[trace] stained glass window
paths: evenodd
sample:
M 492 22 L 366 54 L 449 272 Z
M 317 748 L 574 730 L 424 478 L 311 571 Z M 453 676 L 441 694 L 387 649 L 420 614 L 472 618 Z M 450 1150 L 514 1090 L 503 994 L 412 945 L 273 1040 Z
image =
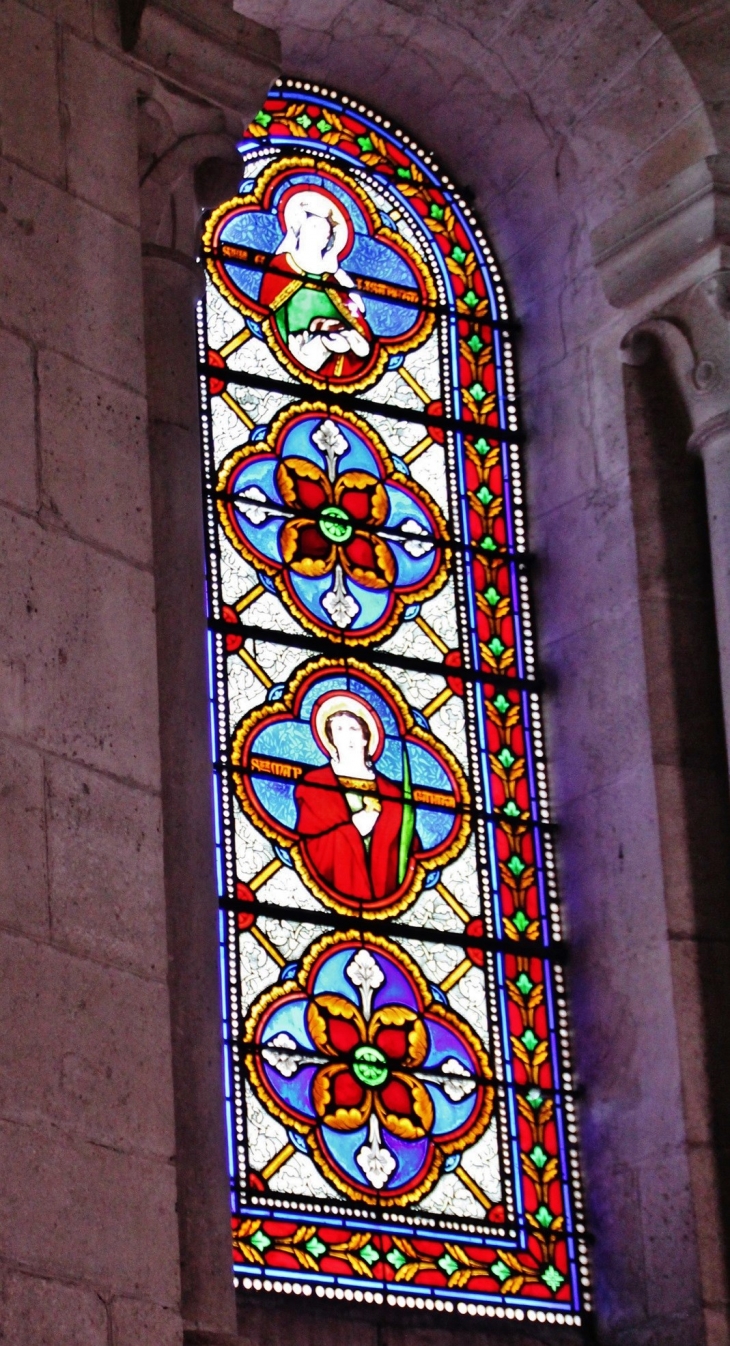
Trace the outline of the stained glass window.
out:
M 245 135 L 240 194 L 209 215 L 203 245 L 207 289 L 199 320 L 209 607 L 210 684 L 234 1274 L 240 1288 L 578 1327 L 589 1302 L 561 938 L 529 602 L 514 358 L 508 305 L 497 265 L 476 219 L 430 157 L 384 118 L 314 85 L 279 83 Z

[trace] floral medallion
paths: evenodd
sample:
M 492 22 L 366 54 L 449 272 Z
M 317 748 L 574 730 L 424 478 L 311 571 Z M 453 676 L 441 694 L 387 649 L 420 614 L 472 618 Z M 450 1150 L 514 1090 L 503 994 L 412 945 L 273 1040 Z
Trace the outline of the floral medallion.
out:
M 484 1049 L 468 1023 L 434 996 L 421 972 L 401 948 L 375 935 L 337 934 L 324 937 L 305 954 L 295 976 L 263 994 L 252 1008 L 246 1028 L 247 1070 L 252 1084 L 266 1108 L 305 1139 L 308 1150 L 327 1179 L 351 1198 L 387 1205 L 408 1205 L 433 1187 L 447 1159 L 472 1144 L 485 1131 L 493 1112 L 492 1072 Z
M 262 447 L 251 443 L 231 454 L 221 468 L 218 482 L 220 518 L 232 545 L 261 572 L 271 576 L 285 604 L 307 629 L 360 644 L 382 639 L 398 625 L 405 607 L 435 594 L 446 580 L 450 558 L 445 521 L 434 501 L 415 481 L 395 469 L 387 450 L 371 427 L 354 415 L 315 404 L 289 408 L 276 419 Z

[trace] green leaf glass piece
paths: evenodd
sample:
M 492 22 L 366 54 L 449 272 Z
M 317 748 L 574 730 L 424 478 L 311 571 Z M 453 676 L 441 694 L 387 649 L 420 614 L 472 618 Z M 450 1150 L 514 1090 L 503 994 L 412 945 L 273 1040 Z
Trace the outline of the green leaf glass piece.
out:
M 263 111 L 259 111 L 254 118 L 254 122 L 262 127 L 267 128 L 271 123 L 273 119 L 271 115 Z
M 332 125 L 323 117 L 316 123 L 316 127 L 320 132 L 323 135 L 332 130 Z
M 506 649 L 506 647 L 498 636 L 494 636 L 488 643 L 488 647 L 494 656 L 498 658 L 503 654 Z
M 486 507 L 494 499 L 494 495 L 484 483 L 476 493 L 479 500 Z
M 542 1146 L 537 1143 L 530 1153 L 530 1157 L 537 1168 L 541 1169 L 548 1163 L 548 1156 Z
M 272 1240 L 259 1228 L 250 1238 L 250 1243 L 262 1254 L 271 1244 Z
M 439 220 L 443 219 L 445 212 L 444 208 L 441 207 L 435 203 L 432 203 L 429 212 L 432 218 Z
M 510 799 L 503 807 L 503 812 L 507 817 L 514 818 L 520 817 L 520 810 L 515 801 Z
M 565 1278 L 561 1274 L 554 1266 L 549 1266 L 542 1274 L 541 1278 L 546 1285 L 555 1293 L 563 1283 Z
M 460 264 L 464 262 L 467 254 L 458 244 L 453 247 L 451 254 L 453 260 Z
M 497 755 L 497 759 L 505 769 L 509 769 L 517 759 L 506 745 Z
M 375 149 L 372 141 L 369 136 L 357 137 L 357 144 L 364 153 L 370 153 Z
M 524 911 L 520 909 L 515 914 L 512 919 L 514 924 L 520 933 L 524 933 L 525 929 L 529 926 L 529 920 Z
M 522 971 L 516 980 L 515 984 L 523 996 L 527 996 L 533 988 L 534 984 L 526 972 Z
M 305 112 L 295 119 L 297 124 L 306 130 L 313 124 L 312 120 Z
M 494 586 L 490 586 L 485 593 L 485 597 L 490 606 L 495 607 L 499 602 L 501 596 Z
M 500 714 L 504 715 L 509 708 L 510 704 L 507 698 L 500 692 L 497 697 L 494 698 L 493 704 Z
M 371 1243 L 366 1244 L 360 1251 L 360 1256 L 368 1265 L 372 1267 L 378 1262 L 380 1255 Z
M 487 535 L 480 544 L 483 549 L 489 551 L 497 551 L 497 545 L 491 536 Z
M 482 401 L 486 398 L 486 391 L 480 382 L 476 381 L 470 386 L 468 390 L 474 400 L 478 403 Z
M 511 1275 L 509 1269 L 499 1258 L 490 1266 L 491 1274 L 501 1283 Z
M 444 1271 L 447 1276 L 451 1276 L 458 1270 L 459 1264 L 448 1252 L 445 1252 L 442 1257 L 438 1260 L 437 1265 Z
M 529 1105 L 536 1111 L 541 1105 L 544 1097 L 539 1089 L 533 1087 L 527 1092 L 526 1099 Z
M 410 169 L 403 167 L 399 167 L 397 170 L 397 176 L 403 179 L 411 179 L 411 174 Z
M 484 437 L 480 437 L 475 443 L 475 447 L 478 453 L 483 456 L 487 454 L 489 447 L 488 441 Z
M 385 1260 L 397 1271 L 406 1263 L 407 1259 L 399 1249 L 394 1246 L 387 1255 Z
M 550 1227 L 552 1223 L 552 1216 L 546 1205 L 541 1205 L 536 1212 L 535 1217 L 541 1226 L 546 1229 Z
M 515 877 L 519 877 L 526 867 L 523 861 L 517 855 L 513 855 L 507 863 L 507 867 L 511 870 Z
M 327 1246 L 315 1235 L 305 1243 L 305 1247 L 312 1256 L 318 1260 L 327 1250 Z
M 522 1035 L 521 1041 L 529 1052 L 533 1052 L 540 1041 L 532 1029 L 528 1027 Z
M 473 308 L 477 305 L 479 301 L 477 296 L 473 290 L 468 290 L 463 297 L 465 302 L 468 307 Z

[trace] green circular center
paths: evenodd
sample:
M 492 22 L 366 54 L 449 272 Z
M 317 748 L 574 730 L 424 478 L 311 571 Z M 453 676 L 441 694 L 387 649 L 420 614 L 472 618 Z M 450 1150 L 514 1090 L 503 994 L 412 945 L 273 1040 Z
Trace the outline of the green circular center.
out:
M 345 543 L 352 537 L 353 527 L 349 517 L 345 510 L 335 505 L 327 505 L 321 511 L 318 522 L 320 531 L 328 541 L 337 544 Z
M 386 1080 L 388 1076 L 388 1068 L 385 1056 L 380 1050 L 372 1046 L 364 1045 L 355 1049 L 352 1068 L 354 1074 L 360 1083 L 369 1087 L 374 1088 L 381 1086 Z

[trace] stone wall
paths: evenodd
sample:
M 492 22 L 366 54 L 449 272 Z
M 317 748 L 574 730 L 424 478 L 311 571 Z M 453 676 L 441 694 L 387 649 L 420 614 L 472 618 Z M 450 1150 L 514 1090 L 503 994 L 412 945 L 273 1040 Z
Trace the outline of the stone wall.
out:
M 695 895 L 690 881 L 680 919 L 669 901 L 666 839 L 679 836 L 679 805 L 658 788 L 656 646 L 648 643 L 637 517 L 651 538 L 627 438 L 621 342 L 650 317 L 656 342 L 712 327 L 695 300 L 671 303 L 725 267 L 722 162 L 726 93 L 720 61 L 727 5 L 530 0 L 237 0 L 241 19 L 221 0 L 150 3 L 125 54 L 114 0 L 0 0 L 0 385 L 2 389 L 0 655 L 0 940 L 4 1007 L 0 1070 L 0 1338 L 13 1346 L 161 1346 L 235 1332 L 226 1241 L 212 895 L 202 675 L 202 611 L 192 328 L 198 210 L 229 193 L 236 136 L 278 67 L 277 29 L 287 70 L 359 95 L 401 120 L 473 194 L 504 268 L 519 321 L 542 661 L 565 898 L 573 948 L 573 1006 L 601 1339 L 619 1346 L 720 1346 L 728 1340 L 716 1172 L 717 1124 L 704 1061 L 705 1009 Z M 433 1331 L 337 1319 L 296 1324 L 302 1340 L 437 1344 Z M 245 1310 L 240 1333 L 252 1346 L 292 1338 L 287 1308 Z M 709 424 L 697 374 L 702 338 L 695 337 L 683 392 L 691 430 Z M 722 415 L 723 382 L 708 376 L 713 416 Z M 713 976 L 726 975 L 721 938 Z

